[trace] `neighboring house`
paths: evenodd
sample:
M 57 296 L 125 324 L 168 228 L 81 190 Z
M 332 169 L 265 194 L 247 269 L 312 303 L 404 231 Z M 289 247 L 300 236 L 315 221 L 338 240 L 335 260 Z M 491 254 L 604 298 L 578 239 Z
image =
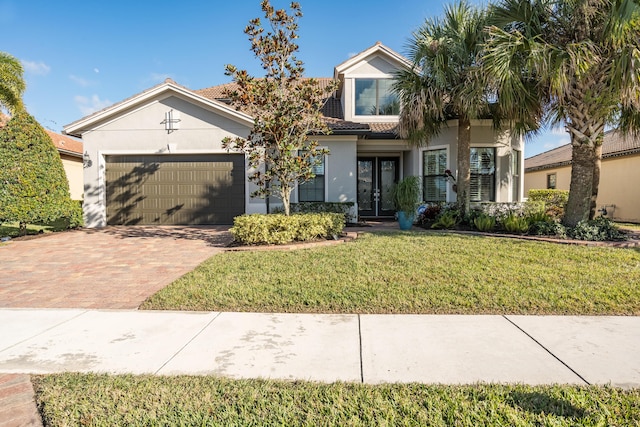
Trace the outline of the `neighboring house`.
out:
M 59 154 L 69 183 L 71 198 L 74 200 L 82 200 L 83 196 L 83 146 L 82 141 L 65 135 L 61 135 L 45 129 L 45 130 L 52 140 Z M 9 117 L 0 113 L 0 127 L 4 126 L 9 119 Z
M 253 124 L 251 117 L 229 105 L 223 90 L 233 83 L 193 91 L 167 79 L 165 82 L 105 109 L 65 126 L 64 133 L 83 138 L 87 166 L 84 170 L 84 206 L 86 226 L 93 227 L 111 224 L 230 224 L 235 216 L 244 213 L 264 213 L 278 205 L 277 199 L 250 198 L 255 186 L 247 181 L 248 173 L 244 154 L 221 149 L 221 140 L 227 136 L 247 136 Z M 292 201 L 354 202 L 354 213 L 363 218 L 392 217 L 395 213 L 389 196 L 392 185 L 403 176 L 418 175 L 423 176 L 425 201 L 455 202 L 456 194 L 444 175 L 446 169 L 456 172 L 456 149 L 457 121 L 452 120 L 448 128 L 422 148 L 412 146 L 397 137 L 398 101 L 390 90 L 394 71 L 411 65 L 405 58 L 380 43 L 376 44 L 335 67 L 333 78 L 340 82 L 339 89 L 327 100 L 322 112 L 332 131 L 330 135 L 318 136 L 319 145 L 330 150 L 322 165 L 316 168 L 314 180 L 299 185 L 292 196 Z M 472 122 L 472 200 L 506 202 L 521 200 L 523 184 L 523 140 L 493 130 L 491 120 Z M 320 84 L 327 84 L 331 78 L 320 78 Z
M 597 202 L 597 208 L 601 215 L 606 209 L 606 216 L 614 220 L 640 223 L 640 190 L 638 186 L 640 179 L 640 138 L 624 137 L 614 131 L 609 131 L 604 135 L 602 150 L 601 174 Z M 571 145 L 568 144 L 532 157 L 525 160 L 525 194 L 531 189 L 540 189 L 553 188 L 569 190 L 571 175 L 571 160 L 572 154 Z
M 82 141 L 65 135 L 61 135 L 45 129 L 47 133 L 51 138 L 60 156 L 69 184 L 71 199 L 76 200 L 83 200 L 83 145 Z

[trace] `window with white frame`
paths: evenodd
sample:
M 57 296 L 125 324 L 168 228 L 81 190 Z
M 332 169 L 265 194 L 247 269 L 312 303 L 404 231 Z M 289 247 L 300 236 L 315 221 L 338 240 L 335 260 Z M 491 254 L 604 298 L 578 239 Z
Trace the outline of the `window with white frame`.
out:
M 445 174 L 447 167 L 447 149 L 436 149 L 423 151 L 423 198 L 425 202 L 442 202 L 446 201 L 447 176 Z
M 521 159 L 521 150 L 512 150 L 511 159 L 512 186 L 513 193 L 512 197 L 512 201 L 519 201 L 520 191 L 520 181 Z
M 397 96 L 392 90 L 393 79 L 355 79 L 355 115 L 399 115 L 399 102 Z
M 470 200 L 473 202 L 482 202 L 495 201 L 495 148 L 471 148 L 470 153 Z
M 319 157 L 320 162 L 313 167 L 313 172 L 315 177 L 298 185 L 298 202 L 325 202 L 325 156 L 323 155 Z

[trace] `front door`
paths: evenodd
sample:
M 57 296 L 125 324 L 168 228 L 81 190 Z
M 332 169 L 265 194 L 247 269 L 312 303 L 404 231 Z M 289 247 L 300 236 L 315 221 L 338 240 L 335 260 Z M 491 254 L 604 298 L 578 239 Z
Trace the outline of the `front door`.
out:
M 358 210 L 359 216 L 372 217 L 394 216 L 395 211 L 391 195 L 392 186 L 399 180 L 399 157 L 358 157 L 358 174 L 357 181 L 358 203 Z

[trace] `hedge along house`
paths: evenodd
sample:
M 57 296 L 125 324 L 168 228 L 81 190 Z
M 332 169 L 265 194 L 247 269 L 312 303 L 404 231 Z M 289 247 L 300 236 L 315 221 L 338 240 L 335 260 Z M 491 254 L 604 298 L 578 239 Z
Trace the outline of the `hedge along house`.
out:
M 230 224 L 235 216 L 245 213 L 264 213 L 278 205 L 276 201 L 249 197 L 254 188 L 248 181 L 247 163 L 243 154 L 221 149 L 221 140 L 227 136 L 247 136 L 253 123 L 251 117 L 233 108 L 224 97 L 224 89 L 233 83 L 193 91 L 167 79 L 166 82 L 66 126 L 65 133 L 82 138 L 85 150 L 84 201 L 85 222 L 88 227 L 122 224 Z M 447 169 L 456 172 L 456 121 L 452 120 L 444 131 L 421 148 L 410 145 L 396 135 L 399 107 L 391 88 L 394 71 L 412 66 L 405 58 L 380 43 L 376 44 L 335 67 L 333 76 L 340 84 L 338 90 L 327 99 L 322 112 L 333 133 L 318 136 L 319 145 L 330 150 L 312 181 L 300 184 L 292 196 L 292 202 L 352 202 L 359 218 L 393 218 L 394 212 L 389 190 L 402 176 L 421 175 L 424 183 L 424 202 L 455 202 L 456 194 L 444 174 Z M 472 201 L 518 202 L 522 197 L 523 177 L 522 168 L 523 144 L 521 139 L 494 130 L 489 120 L 472 123 Z M 327 84 L 332 78 L 319 78 L 320 84 Z
M 640 180 L 640 138 L 624 137 L 614 131 L 607 131 L 603 137 L 601 170 L 597 204 L 597 215 L 604 214 L 611 219 L 618 221 L 640 223 L 640 191 L 637 184 Z M 571 162 L 572 152 L 570 143 L 531 157 L 525 160 L 525 194 L 532 189 L 554 189 L 569 190 L 571 175 Z

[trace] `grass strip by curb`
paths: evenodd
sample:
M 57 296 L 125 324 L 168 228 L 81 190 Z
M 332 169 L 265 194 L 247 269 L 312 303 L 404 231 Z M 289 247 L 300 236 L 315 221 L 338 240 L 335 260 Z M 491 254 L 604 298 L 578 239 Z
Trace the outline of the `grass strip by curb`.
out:
M 289 382 L 265 380 L 234 380 L 212 377 L 113 376 L 93 374 L 68 374 L 33 377 L 37 400 L 46 425 L 122 426 L 127 425 L 193 425 L 224 426 L 256 425 L 371 426 L 399 425 L 416 426 L 471 426 L 516 425 L 593 426 L 608 425 L 631 426 L 640 424 L 640 390 L 623 390 L 609 387 L 591 386 L 538 386 L 485 384 L 454 386 L 409 384 L 368 385 L 344 383 L 324 384 L 308 382 Z

